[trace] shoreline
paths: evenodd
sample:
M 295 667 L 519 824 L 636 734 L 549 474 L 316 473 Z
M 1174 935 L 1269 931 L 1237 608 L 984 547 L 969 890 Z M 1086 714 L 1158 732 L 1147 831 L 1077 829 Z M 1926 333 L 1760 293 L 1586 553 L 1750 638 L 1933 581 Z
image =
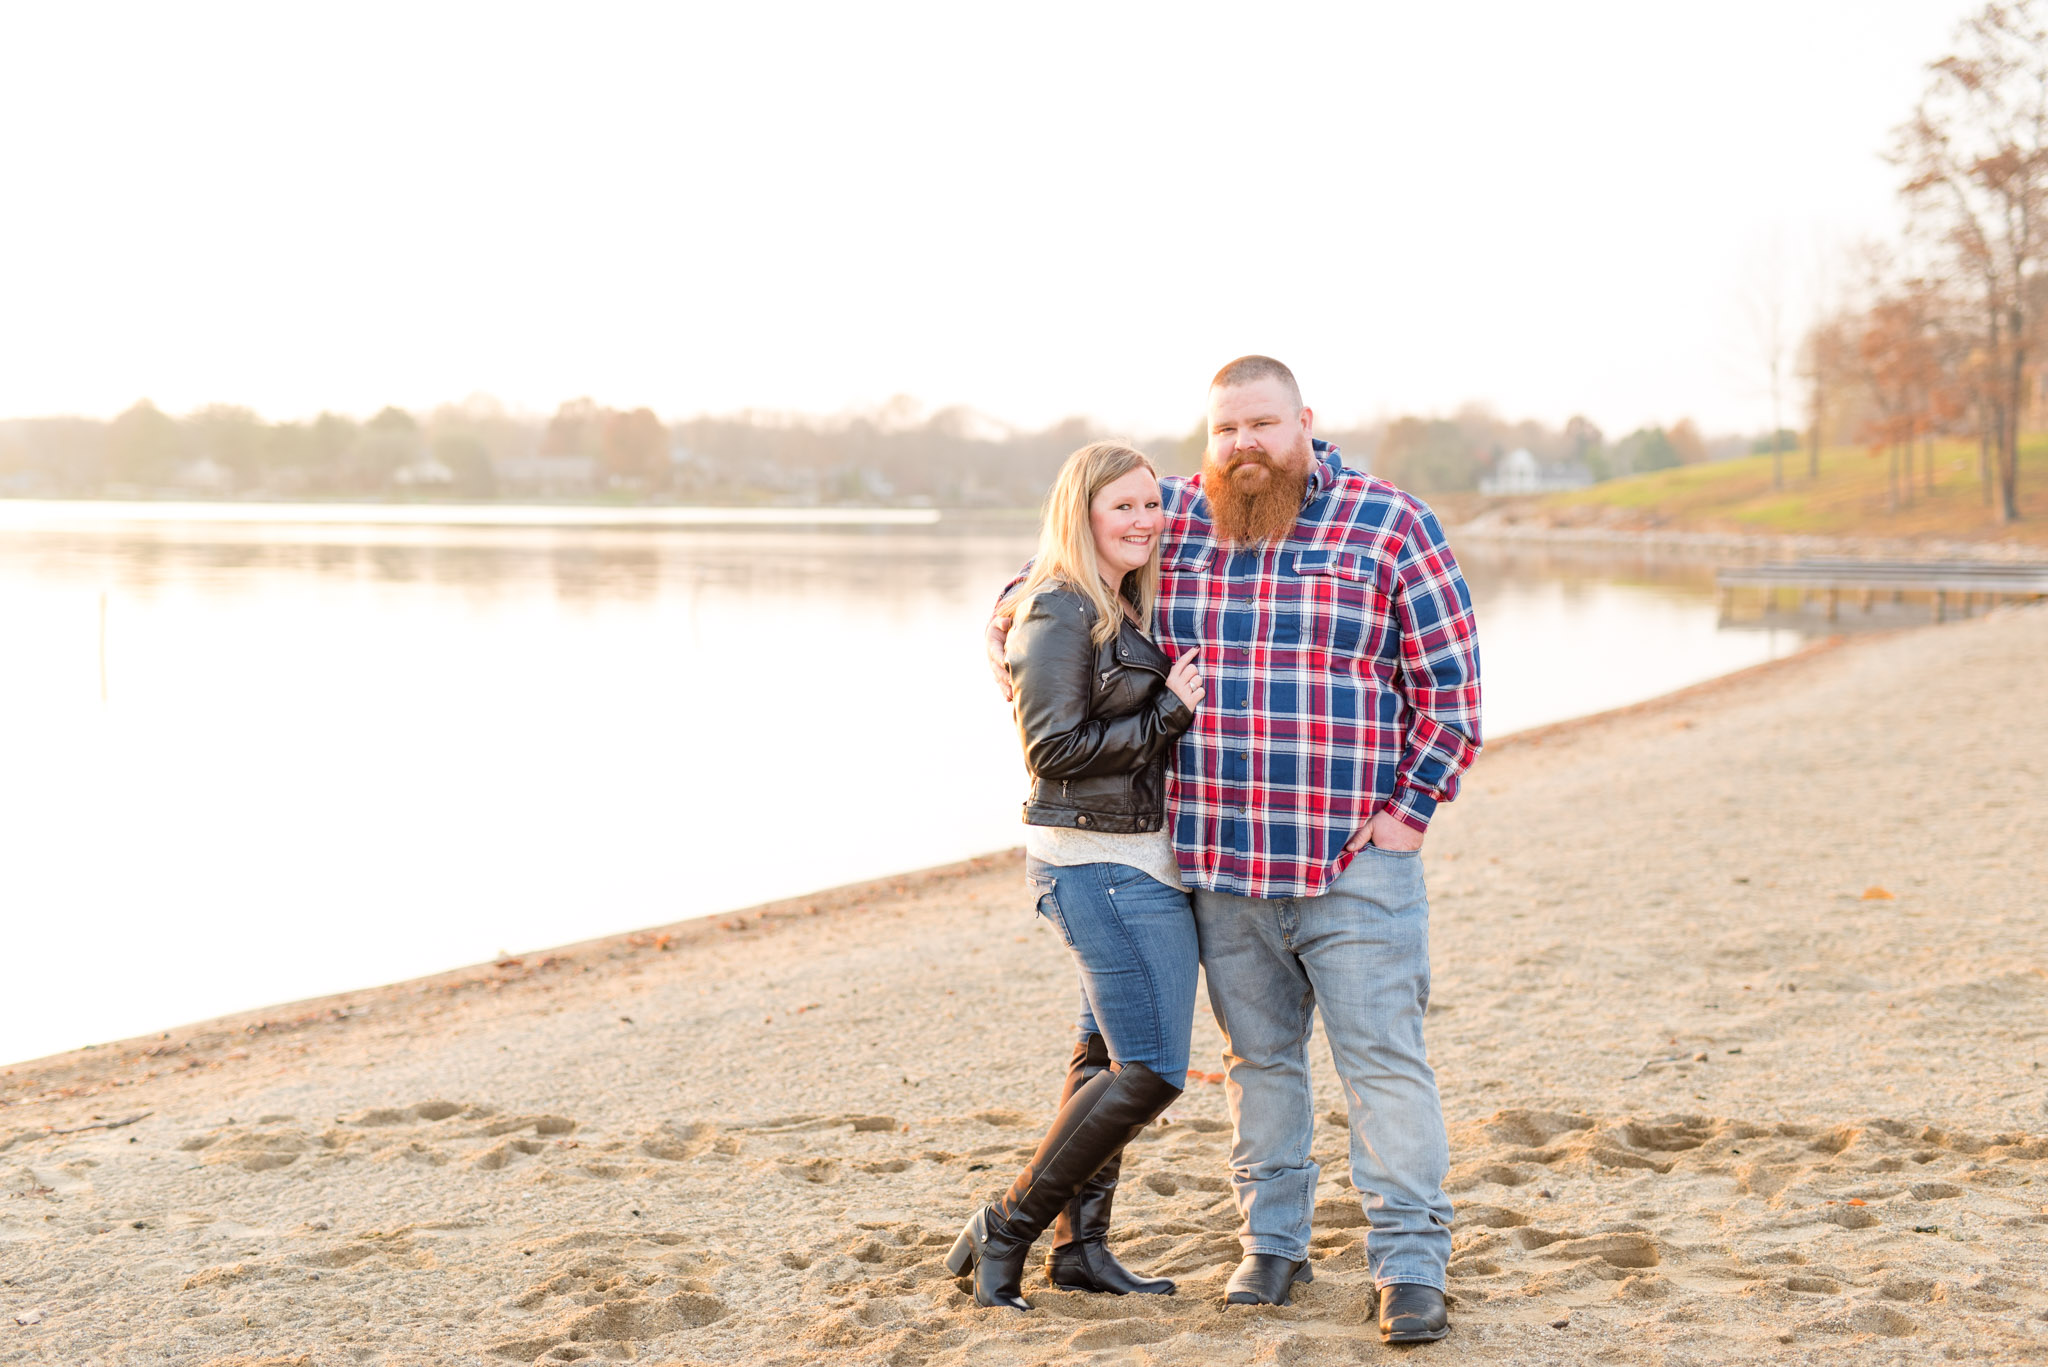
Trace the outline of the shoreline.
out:
M 75 1059 L 80 1066 L 114 1060 L 135 1071 L 135 1076 L 96 1083 L 96 1090 L 0 1098 L 0 1152 L 6 1148 L 6 1123 L 11 1108 L 92 1095 L 166 1075 L 151 1069 L 150 1060 L 184 1055 L 188 1060 L 223 1061 L 238 1044 L 256 1037 L 279 1038 L 360 1021 L 366 1024 L 405 1007 L 481 993 L 500 994 L 508 987 L 547 982 L 546 975 L 595 972 L 599 964 L 631 964 L 651 956 L 692 948 L 735 933 L 769 934 L 818 916 L 858 913 L 916 887 L 935 890 L 1006 864 L 1021 866 L 1022 846 L 736 909 L 540 949 L 415 977 L 257 1007 L 170 1026 L 161 1031 L 82 1046 L 0 1067 L 0 1080 L 51 1071 Z
M 1334 1366 L 1399 1358 L 1376 1343 L 1343 1093 L 1314 1040 L 1315 1277 L 1286 1308 L 1224 1308 L 1223 1286 L 1238 1256 L 1221 1030 L 1198 1005 L 1189 1091 L 1127 1150 L 1111 1240 L 1126 1263 L 1181 1283 L 1175 1297 L 1075 1296 L 1028 1272 L 1029 1318 L 975 1309 L 941 1263 L 963 1219 L 1011 1180 L 1057 1101 L 1076 1006 L 1068 951 L 1028 906 L 1013 852 L 206 1024 L 15 1066 L 0 1119 L 0 1364 L 146 1360 L 202 1367 L 653 1361 L 679 1367 L 1051 1367 L 1070 1363 Z M 2035 835 L 2048 817 L 2048 719 L 2026 705 L 2048 649 L 2048 609 L 2004 609 L 1966 622 L 1850 638 L 1667 696 L 1491 745 L 1425 845 L 1434 977 L 1426 1028 L 1450 1132 L 1452 1354 L 1458 1362 L 1573 1367 L 1588 1361 L 2041 1361 L 2048 1352 L 2048 1088 L 2040 1022 L 2048 1010 L 2048 855 Z M 1948 695 L 1959 677 L 1997 732 L 1957 794 Z
M 645 503 L 535 499 L 448 500 L 416 499 L 216 499 L 173 497 L 50 498 L 0 495 L 0 531 L 77 530 L 77 526 L 246 524 L 648 530 L 734 526 L 896 526 L 911 527 L 1036 526 L 1036 508 L 984 508 L 910 504 Z M 1641 525 L 1642 515 L 1614 509 L 1604 522 L 1553 523 L 1543 511 L 1481 504 L 1480 511 L 1455 521 L 1477 495 L 1446 495 L 1441 514 L 1451 541 L 1585 553 L 1743 562 L 1771 556 L 1830 555 L 1918 559 L 1968 558 L 2048 563 L 2048 546 L 2000 534 L 1995 526 L 1979 537 L 1890 537 L 1877 530 L 1858 535 L 1690 530 Z M 46 523 L 24 515 L 25 510 L 64 515 Z
M 956 861 L 581 941 L 573 941 L 410 978 L 386 981 L 309 998 L 273 1003 L 165 1026 L 161 1031 L 89 1044 L 0 1065 L 0 1079 L 85 1054 L 124 1055 L 133 1060 L 166 1056 L 158 1047 L 169 1043 L 179 1049 L 216 1047 L 244 1035 L 295 1031 L 369 1014 L 365 998 L 402 994 L 420 998 L 499 988 L 537 972 L 629 956 L 651 948 L 666 951 L 700 943 L 717 931 L 776 925 L 829 909 L 860 908 L 900 893 L 910 884 L 939 885 L 984 872 L 1001 861 L 1021 864 L 1022 844 Z M 1921 628 L 1912 624 L 1816 638 L 1785 656 L 1742 667 L 1636 702 L 1518 730 L 1487 741 L 1481 758 L 1514 748 L 1531 747 L 1624 717 L 1653 714 L 1768 679 L 1842 646 Z M 0 1122 L 11 1109 L 34 1100 L 0 1094 Z
M 1876 559 L 1987 559 L 2018 563 L 2048 563 L 2048 547 L 2009 538 L 1965 539 L 1695 531 L 1604 526 L 1566 526 L 1513 521 L 1488 513 L 1446 528 L 1453 545 L 1474 541 L 1491 547 L 1579 553 L 1594 557 L 1629 555 L 1645 558 L 1744 563 L 1761 559 L 1836 556 Z
M 680 1367 L 1052 1367 L 1072 1363 L 1322 1367 L 1402 1359 L 1376 1342 L 1342 1091 L 1313 1039 L 1314 1277 L 1286 1308 L 1225 1308 L 1221 1290 L 1238 1256 L 1220 1028 L 1198 1004 L 1188 1092 L 1129 1149 L 1111 1237 L 1120 1258 L 1180 1284 L 1172 1299 L 1055 1292 L 1032 1261 L 1029 1317 L 974 1308 L 942 1266 L 958 1225 L 1028 1157 L 1057 1098 L 1076 1002 L 1068 953 L 1022 894 L 1014 852 L 179 1030 L 49 1058 L 0 1079 L 30 1103 L 0 1109 L 0 1364 L 153 1360 L 197 1367 L 645 1360 Z M 1596 1361 L 2040 1362 L 2048 1348 L 2048 856 L 2037 836 L 2048 816 L 2048 718 L 2029 705 L 2048 646 L 2048 609 L 2034 607 L 1834 643 L 1639 704 L 1490 745 L 1425 846 L 1433 972 L 1426 1032 L 1451 1138 L 1453 1360 L 1565 1367 Z M 1958 680 L 1995 742 L 1970 749 L 1971 782 L 1957 791 L 1952 707 Z

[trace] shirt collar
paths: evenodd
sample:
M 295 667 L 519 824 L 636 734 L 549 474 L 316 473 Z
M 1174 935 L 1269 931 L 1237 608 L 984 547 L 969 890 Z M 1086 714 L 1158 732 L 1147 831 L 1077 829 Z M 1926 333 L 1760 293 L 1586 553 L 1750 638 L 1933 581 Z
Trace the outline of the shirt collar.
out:
M 1334 483 L 1341 469 L 1341 454 L 1338 447 L 1321 439 L 1312 439 L 1313 450 L 1316 458 L 1312 463 L 1304 505 L 1318 497 Z

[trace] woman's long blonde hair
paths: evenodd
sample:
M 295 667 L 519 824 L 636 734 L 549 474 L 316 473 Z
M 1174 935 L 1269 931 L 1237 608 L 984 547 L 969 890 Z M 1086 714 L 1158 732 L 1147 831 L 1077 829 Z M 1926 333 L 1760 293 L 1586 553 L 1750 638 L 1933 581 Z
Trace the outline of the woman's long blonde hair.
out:
M 1101 576 L 1091 521 L 1091 501 L 1105 486 L 1140 468 L 1157 475 L 1151 461 L 1141 452 L 1121 442 L 1101 441 L 1080 448 L 1067 458 L 1045 500 L 1037 555 L 1024 580 L 1003 599 L 1004 610 L 1024 603 L 1042 589 L 1055 583 L 1082 593 L 1096 606 L 1098 616 L 1091 635 L 1098 646 L 1113 638 L 1121 625 L 1123 610 Z M 1159 542 L 1155 544 L 1147 563 L 1125 578 L 1141 621 L 1149 631 L 1159 579 Z

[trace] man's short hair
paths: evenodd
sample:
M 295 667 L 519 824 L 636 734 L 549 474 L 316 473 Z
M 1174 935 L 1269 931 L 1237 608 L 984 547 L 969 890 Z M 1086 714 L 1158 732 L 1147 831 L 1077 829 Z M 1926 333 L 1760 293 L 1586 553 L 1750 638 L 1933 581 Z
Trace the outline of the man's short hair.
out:
M 1276 359 L 1261 355 L 1246 355 L 1231 361 L 1218 371 L 1212 380 L 1210 388 L 1242 386 L 1268 379 L 1278 380 L 1284 387 L 1298 411 L 1303 405 L 1300 390 L 1294 375 L 1286 365 Z

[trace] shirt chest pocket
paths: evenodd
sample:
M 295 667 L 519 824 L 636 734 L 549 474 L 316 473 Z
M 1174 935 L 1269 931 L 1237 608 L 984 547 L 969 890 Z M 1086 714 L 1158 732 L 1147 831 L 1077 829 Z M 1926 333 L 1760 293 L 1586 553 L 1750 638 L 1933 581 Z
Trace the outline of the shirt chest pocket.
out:
M 1291 571 L 1283 570 L 1279 581 L 1285 601 L 1275 623 L 1277 637 L 1313 646 L 1327 642 L 1331 652 L 1341 656 L 1356 656 L 1370 643 L 1385 614 L 1385 598 L 1379 589 L 1375 563 L 1370 557 L 1348 552 L 1325 550 L 1305 550 L 1295 554 Z

